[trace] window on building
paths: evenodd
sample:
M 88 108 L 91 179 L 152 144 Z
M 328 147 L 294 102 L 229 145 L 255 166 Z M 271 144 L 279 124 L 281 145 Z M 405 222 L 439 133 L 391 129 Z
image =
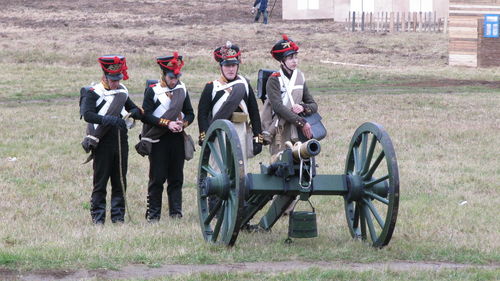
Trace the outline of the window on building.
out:
M 318 10 L 319 8 L 319 0 L 297 0 L 297 5 L 298 10 Z
M 498 38 L 499 36 L 499 31 L 500 15 L 490 14 L 484 16 L 484 37 L 491 38 Z

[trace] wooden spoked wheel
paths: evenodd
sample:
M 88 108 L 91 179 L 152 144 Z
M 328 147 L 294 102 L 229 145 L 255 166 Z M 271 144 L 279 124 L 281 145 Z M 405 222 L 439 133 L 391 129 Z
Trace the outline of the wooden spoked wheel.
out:
M 206 134 L 206 137 L 201 149 L 198 173 L 198 202 L 199 216 L 202 233 L 205 240 L 209 242 L 231 246 L 235 243 L 239 232 L 242 219 L 243 206 L 245 187 L 244 161 L 240 142 L 236 131 L 231 122 L 224 120 L 217 120 L 210 127 Z
M 345 173 L 348 179 L 348 194 L 344 196 L 347 222 L 352 237 L 366 240 L 370 237 L 373 247 L 382 247 L 388 244 L 392 236 L 395 226 L 397 217 L 399 200 L 399 175 L 396 157 L 392 142 L 384 128 L 379 124 L 367 122 L 361 125 L 355 132 L 350 143 L 346 161 Z

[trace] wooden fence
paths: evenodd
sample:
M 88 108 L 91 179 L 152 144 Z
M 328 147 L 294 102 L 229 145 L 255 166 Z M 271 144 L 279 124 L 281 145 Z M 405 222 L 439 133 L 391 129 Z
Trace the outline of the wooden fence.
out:
M 369 12 L 349 12 L 349 16 L 346 20 L 346 29 L 353 32 L 358 31 L 385 32 L 447 32 L 448 25 L 448 21 L 447 17 L 443 18 L 437 18 L 436 12 Z

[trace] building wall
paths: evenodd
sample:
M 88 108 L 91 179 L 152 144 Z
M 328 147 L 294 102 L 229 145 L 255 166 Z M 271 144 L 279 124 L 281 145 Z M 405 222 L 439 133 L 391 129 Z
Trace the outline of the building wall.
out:
M 282 0 L 283 14 L 283 19 L 286 20 L 314 19 L 334 19 L 334 0 Z M 348 13 L 346 11 L 346 16 Z
M 444 0 L 350 0 L 349 10 L 345 10 L 341 12 L 336 8 L 336 16 L 347 14 L 351 11 L 361 12 L 361 1 L 363 1 L 364 12 L 406 12 L 436 12 L 438 18 L 443 18 L 448 15 L 448 1 Z M 342 20 L 345 20 L 346 16 L 342 16 Z M 339 0 L 335 0 L 335 5 L 336 5 Z
M 471 67 L 484 66 L 488 66 L 492 61 L 498 65 L 500 64 L 500 57 L 491 56 L 491 54 L 497 54 L 495 50 L 490 48 L 500 48 L 500 44 L 495 44 L 500 40 L 497 38 L 485 40 L 482 37 L 482 25 L 480 20 L 483 19 L 485 14 L 500 14 L 500 0 L 467 0 L 469 1 L 452 0 L 449 4 L 449 65 L 456 66 L 467 66 Z M 486 54 L 487 59 L 479 55 Z
M 478 52 L 477 61 L 479 67 L 496 67 L 500 66 L 500 38 L 488 38 L 483 35 L 484 30 L 483 25 L 484 19 L 479 19 L 478 24 L 479 28 L 478 29 L 479 36 L 478 43 Z
M 351 0 L 333 0 L 334 2 L 334 20 L 337 22 L 344 22 L 347 17 L 348 19 L 348 14 L 350 10 L 351 2 Z
M 350 11 L 361 12 L 361 1 L 363 1 L 364 12 L 400 12 L 417 11 L 414 7 L 422 7 L 423 12 L 436 11 L 439 18 L 443 18 L 448 15 L 448 1 L 444 0 L 282 0 L 282 19 L 287 20 L 314 19 L 333 19 L 338 22 L 344 22 L 348 17 Z M 468 2 L 481 1 L 500 1 L 500 0 L 472 0 Z M 423 1 L 419 5 L 415 6 L 416 1 Z
M 394 5 L 393 3 L 394 11 L 397 12 L 405 12 L 405 13 L 409 11 L 410 9 L 410 1 L 412 0 L 408 0 L 404 1 L 395 1 Z M 433 0 L 436 1 L 438 0 Z
M 394 8 L 394 4 L 398 1 L 392 0 L 376 0 L 374 4 L 374 12 L 383 12 L 381 11 L 388 12 L 395 11 Z
M 435 0 L 433 4 L 433 11 L 436 11 L 438 19 L 439 18 L 443 18 L 448 16 L 449 10 L 449 1 L 439 1 Z

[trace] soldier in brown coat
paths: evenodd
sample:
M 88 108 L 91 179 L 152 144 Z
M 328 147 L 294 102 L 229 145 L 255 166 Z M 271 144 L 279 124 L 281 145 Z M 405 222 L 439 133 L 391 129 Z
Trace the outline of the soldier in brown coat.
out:
M 317 112 L 318 107 L 312 96 L 308 90 L 303 73 L 298 68 L 298 53 L 299 47 L 290 39 L 284 34 L 283 39 L 277 42 L 273 47 L 271 51 L 273 58 L 280 62 L 280 70 L 272 74 L 268 80 L 266 86 L 266 90 L 268 98 L 265 103 L 261 116 L 263 128 L 264 139 L 270 143 L 270 151 L 272 155 L 284 149 L 286 141 L 297 142 L 300 136 L 307 139 L 312 139 L 311 125 L 302 117 Z

